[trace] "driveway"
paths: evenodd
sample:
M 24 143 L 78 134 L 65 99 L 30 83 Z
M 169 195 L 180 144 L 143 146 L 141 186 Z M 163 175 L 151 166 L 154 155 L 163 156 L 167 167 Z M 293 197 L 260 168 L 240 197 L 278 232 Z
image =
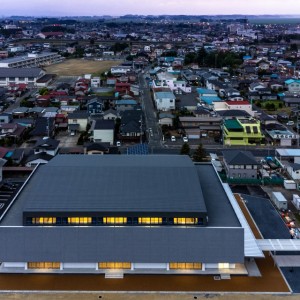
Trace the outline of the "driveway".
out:
M 65 148 L 76 147 L 77 145 L 77 140 L 78 142 L 79 135 L 71 136 L 70 137 L 69 133 L 59 133 L 56 137 L 56 139 L 60 141 L 59 147 L 61 148 Z

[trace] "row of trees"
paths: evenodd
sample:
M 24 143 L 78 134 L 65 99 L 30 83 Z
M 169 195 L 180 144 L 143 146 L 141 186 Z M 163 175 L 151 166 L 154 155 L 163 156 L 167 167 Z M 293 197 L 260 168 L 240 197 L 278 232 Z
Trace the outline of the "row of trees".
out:
M 197 52 L 190 52 L 186 54 L 184 63 L 187 65 L 192 63 L 196 63 L 200 66 L 207 67 L 214 67 L 218 68 L 227 67 L 231 69 L 236 68 L 243 63 L 243 54 L 239 54 L 228 51 L 212 51 L 210 52 L 206 51 L 203 47 Z
M 199 144 L 197 148 L 194 152 L 192 156 L 193 161 L 198 162 L 200 162 L 205 161 L 206 157 L 206 152 L 202 145 L 203 144 Z M 186 155 L 190 156 L 191 149 L 188 143 L 184 143 L 181 149 L 180 154 L 182 155 Z

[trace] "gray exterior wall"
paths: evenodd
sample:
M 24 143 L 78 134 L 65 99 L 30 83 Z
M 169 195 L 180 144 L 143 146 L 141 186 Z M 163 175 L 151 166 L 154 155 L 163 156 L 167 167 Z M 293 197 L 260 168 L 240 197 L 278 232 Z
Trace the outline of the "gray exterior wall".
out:
M 219 263 L 219 262 L 244 263 L 244 232 L 242 228 L 202 228 L 173 227 L 169 228 L 159 227 L 121 227 L 0 227 L 0 262 L 15 262 L 45 261 L 62 262 L 80 262 L 123 261 L 147 263 L 186 262 Z
M 233 178 L 238 178 L 257 179 L 257 169 L 246 169 L 244 164 L 240 166 L 244 169 L 233 169 L 228 167 L 227 163 L 224 163 L 226 172 L 228 177 Z M 252 165 L 251 167 L 253 167 Z

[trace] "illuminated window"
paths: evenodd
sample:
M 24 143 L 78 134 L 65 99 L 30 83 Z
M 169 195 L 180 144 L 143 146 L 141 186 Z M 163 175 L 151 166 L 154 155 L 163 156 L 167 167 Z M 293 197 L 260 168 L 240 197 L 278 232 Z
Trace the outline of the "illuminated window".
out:
M 106 224 L 126 224 L 127 222 L 127 217 L 104 217 L 103 219 L 103 223 Z
M 162 218 L 154 217 L 141 217 L 139 218 L 138 219 L 138 223 L 141 224 L 162 224 Z
M 92 218 L 90 217 L 69 217 L 68 220 L 68 224 L 91 224 L 92 222 Z
M 54 217 L 39 217 L 37 218 L 32 218 L 32 224 L 55 224 L 56 222 L 56 218 Z
M 58 262 L 28 262 L 28 269 L 60 269 L 60 263 Z
M 101 269 L 131 269 L 131 263 L 129 262 L 101 262 L 98 264 L 98 268 Z
M 229 267 L 229 263 L 219 263 L 218 266 L 219 269 L 228 269 Z
M 174 224 L 197 224 L 198 222 L 198 218 L 174 218 Z
M 200 263 L 185 263 L 177 262 L 173 262 L 169 264 L 169 268 L 172 269 L 193 269 L 197 270 L 202 269 L 202 264 Z

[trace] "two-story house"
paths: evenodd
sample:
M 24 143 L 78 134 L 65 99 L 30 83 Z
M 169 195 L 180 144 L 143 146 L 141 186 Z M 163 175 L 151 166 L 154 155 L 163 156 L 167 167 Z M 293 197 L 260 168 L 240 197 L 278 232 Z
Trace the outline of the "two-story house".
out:
M 265 144 L 265 137 L 261 130 L 259 121 L 252 118 L 236 118 L 232 119 L 224 120 L 223 129 L 223 139 L 225 145 L 261 145 Z
M 170 111 L 175 109 L 175 101 L 176 99 L 174 94 L 170 91 L 158 91 L 153 93 L 154 100 L 156 107 L 158 111 Z
M 114 140 L 114 131 L 115 123 L 113 120 L 109 120 L 95 119 L 97 120 L 93 120 L 90 131 L 92 134 L 92 140 L 95 142 L 108 143 L 113 146 Z
M 103 102 L 100 100 L 96 98 L 89 100 L 87 104 L 87 110 L 89 114 L 89 115 L 93 115 L 102 114 L 103 110 Z
M 223 156 L 224 160 L 223 160 L 226 173 L 228 178 L 257 179 L 258 171 L 260 163 L 256 161 L 256 160 L 252 152 L 248 151 L 233 150 L 223 151 Z
M 68 128 L 71 134 L 72 135 L 78 133 L 76 132 L 81 132 L 85 131 L 87 127 L 88 121 L 89 116 L 87 111 L 75 111 L 73 112 L 68 114 Z
M 288 90 L 288 92 L 293 93 L 300 93 L 300 80 L 298 79 L 299 80 L 293 79 L 289 79 L 285 81 L 285 85 Z

